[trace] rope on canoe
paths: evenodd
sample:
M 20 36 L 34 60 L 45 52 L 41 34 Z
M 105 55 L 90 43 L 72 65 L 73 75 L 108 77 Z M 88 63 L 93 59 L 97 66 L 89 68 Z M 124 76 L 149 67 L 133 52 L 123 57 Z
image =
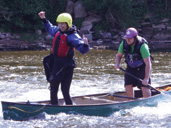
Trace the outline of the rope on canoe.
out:
M 33 112 L 23 110 L 17 107 L 11 106 L 8 107 L 8 109 L 15 109 L 21 111 L 25 113 L 35 113 L 43 109 L 46 105 L 43 106 L 39 109 L 35 111 L 31 111 Z

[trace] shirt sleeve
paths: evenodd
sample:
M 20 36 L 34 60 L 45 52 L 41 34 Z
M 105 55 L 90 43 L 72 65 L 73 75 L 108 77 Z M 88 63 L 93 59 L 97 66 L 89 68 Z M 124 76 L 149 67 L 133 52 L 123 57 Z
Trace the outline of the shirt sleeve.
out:
M 122 41 L 119 46 L 118 52 L 122 54 L 124 54 L 123 47 L 123 41 Z
M 140 52 L 143 59 L 144 59 L 150 56 L 149 48 L 147 44 L 145 42 L 140 48 Z
M 79 52 L 83 54 L 89 52 L 90 48 L 89 43 L 88 45 L 84 44 L 83 40 L 82 39 L 79 35 L 78 33 L 74 33 L 70 35 L 69 35 L 67 39 L 68 39 L 68 42 L 72 44 L 72 46 L 76 48 Z
M 57 32 L 59 29 L 59 27 L 57 26 L 52 25 L 50 22 L 50 21 L 47 20 L 44 24 L 44 27 L 47 32 L 52 36 L 54 37 Z

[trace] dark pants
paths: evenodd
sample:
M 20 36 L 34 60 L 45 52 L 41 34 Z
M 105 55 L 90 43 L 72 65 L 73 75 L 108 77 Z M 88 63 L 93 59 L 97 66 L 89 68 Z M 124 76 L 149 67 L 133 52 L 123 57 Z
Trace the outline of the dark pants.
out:
M 61 88 L 64 99 L 66 104 L 69 105 L 69 104 L 72 105 L 72 100 L 69 93 L 71 83 L 73 75 L 74 68 L 72 67 L 67 67 L 69 68 L 65 68 L 60 72 L 63 74 L 61 79 L 55 83 L 51 84 L 50 85 L 50 94 L 51 104 L 58 104 L 58 96 L 57 96 L 59 86 L 61 83 Z
M 126 73 L 127 72 L 137 77 L 138 78 L 142 79 L 143 80 L 145 76 L 145 65 L 140 66 L 142 67 L 136 68 L 132 68 L 128 66 L 126 69 Z M 136 86 L 140 89 L 142 88 L 140 87 L 146 87 L 146 86 L 142 84 L 142 82 L 125 73 L 124 77 L 125 81 L 125 86 L 128 85 L 133 85 L 133 87 L 137 87 Z M 149 79 L 149 84 L 151 84 L 151 79 Z
M 69 104 L 72 105 L 72 100 L 69 93 L 71 83 L 73 75 L 74 68 L 73 63 L 73 62 L 72 58 L 56 58 L 55 57 L 54 62 L 52 73 L 49 79 L 50 85 L 50 94 L 51 104 L 58 104 L 58 95 L 57 97 L 58 93 L 59 86 L 61 83 L 61 88 L 64 99 L 66 104 L 69 105 Z

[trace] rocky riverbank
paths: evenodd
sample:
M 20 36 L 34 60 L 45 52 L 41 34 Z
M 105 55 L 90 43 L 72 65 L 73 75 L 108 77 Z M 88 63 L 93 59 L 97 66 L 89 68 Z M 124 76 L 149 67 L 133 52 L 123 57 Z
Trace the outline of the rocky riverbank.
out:
M 0 51 L 13 51 L 30 50 L 50 50 L 51 48 L 52 42 L 52 38 L 50 35 L 46 34 L 45 38 L 41 37 L 40 40 L 34 41 L 32 42 L 24 41 L 20 39 L 20 35 L 14 34 L 16 35 L 13 35 L 9 33 L 1 33 L 0 36 Z M 121 40 L 121 38 L 119 42 L 119 40 L 113 40 L 108 38 L 109 41 L 103 40 L 104 39 L 93 40 L 89 41 L 92 50 L 93 49 L 106 49 L 117 50 Z M 152 40 L 148 42 L 149 44 L 150 49 L 153 51 L 171 51 L 171 40 Z M 38 34 L 37 31 L 36 33 Z
M 51 45 L 49 44 L 43 43 L 38 41 L 34 42 L 27 42 L 19 40 L 0 40 L 0 51 L 14 51 L 31 50 L 49 50 L 51 49 Z M 171 40 L 167 40 L 165 41 L 153 41 L 149 42 L 149 46 L 152 51 L 169 51 L 170 53 L 171 49 Z M 121 42 L 113 42 L 115 41 L 106 43 L 105 42 L 101 42 L 93 41 L 95 42 L 90 42 L 91 49 L 106 49 L 117 50 L 120 43 Z
M 87 12 L 81 2 L 76 0 L 68 0 L 65 11 L 73 15 L 74 15 L 73 20 L 83 18 L 85 19 L 82 23 L 80 30 L 80 35 L 82 36 L 83 34 L 88 38 L 90 45 L 92 49 L 111 49 L 115 50 L 118 49 L 119 44 L 123 38 L 124 34 L 125 34 L 125 30 L 117 29 L 117 27 L 112 28 L 108 31 L 100 30 L 97 31 L 93 29 L 93 25 L 99 23 L 97 22 L 102 22 L 103 18 L 94 14 Z M 148 14 L 144 16 L 144 19 L 136 29 L 138 30 L 140 36 L 143 36 L 148 42 L 151 49 L 151 50 L 158 51 L 171 51 L 171 32 L 170 19 L 165 18 L 158 22 L 158 24 L 152 24 L 151 19 L 152 15 Z M 38 30 L 34 33 L 30 34 L 30 38 L 33 34 L 39 36 L 39 38 L 34 41 L 24 41 L 21 39 L 21 35 L 17 34 L 13 34 L 0 32 L 0 51 L 19 50 L 47 50 L 51 48 L 52 37 L 48 34 L 44 34 L 45 36 L 42 35 L 42 30 Z M 109 21 L 113 23 L 115 23 L 116 20 L 114 16 L 111 12 L 107 12 L 105 17 L 110 17 Z

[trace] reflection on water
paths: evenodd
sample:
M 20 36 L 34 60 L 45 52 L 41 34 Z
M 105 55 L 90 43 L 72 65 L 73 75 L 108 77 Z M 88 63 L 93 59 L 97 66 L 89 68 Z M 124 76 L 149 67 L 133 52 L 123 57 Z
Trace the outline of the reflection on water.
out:
M 50 53 L 47 51 L 17 51 L 15 52 L 0 52 L 0 100 L 17 101 L 24 101 L 31 100 L 29 101 L 45 100 L 49 99 L 49 95 L 48 84 L 45 79 L 43 66 L 42 63 L 43 57 Z M 56 115 L 50 115 L 44 114 L 44 119 L 30 120 L 25 123 L 21 122 L 3 121 L 1 112 L 0 117 L 0 127 L 11 127 L 16 126 L 17 128 L 30 127 L 74 127 L 72 128 L 81 127 L 91 127 L 96 128 L 102 127 L 106 128 L 111 127 L 145 127 L 147 124 L 150 127 L 171 127 L 169 123 L 171 119 L 171 113 L 170 111 L 162 113 L 158 112 L 166 109 L 170 110 L 168 106 L 170 106 L 171 102 L 167 101 L 167 102 L 162 103 L 156 108 L 140 107 L 136 107 L 132 109 L 121 111 L 115 113 L 110 117 L 92 117 L 80 115 L 67 115 L 63 113 Z M 75 68 L 74 75 L 71 88 L 71 96 L 99 93 L 108 92 L 114 92 L 124 90 L 123 84 L 123 72 L 114 70 L 114 66 L 116 51 L 108 50 L 92 50 L 87 54 L 83 55 L 77 52 L 76 53 L 77 67 Z M 154 58 L 153 64 L 152 81 L 152 86 L 159 86 L 171 83 L 171 64 L 170 60 L 171 56 L 171 53 L 164 53 L 161 52 L 157 53 L 151 53 Z M 125 65 L 123 59 L 121 65 L 124 69 Z M 159 125 L 157 121 L 161 121 L 163 125 Z M 58 93 L 59 97 L 63 97 L 62 96 L 61 92 Z

